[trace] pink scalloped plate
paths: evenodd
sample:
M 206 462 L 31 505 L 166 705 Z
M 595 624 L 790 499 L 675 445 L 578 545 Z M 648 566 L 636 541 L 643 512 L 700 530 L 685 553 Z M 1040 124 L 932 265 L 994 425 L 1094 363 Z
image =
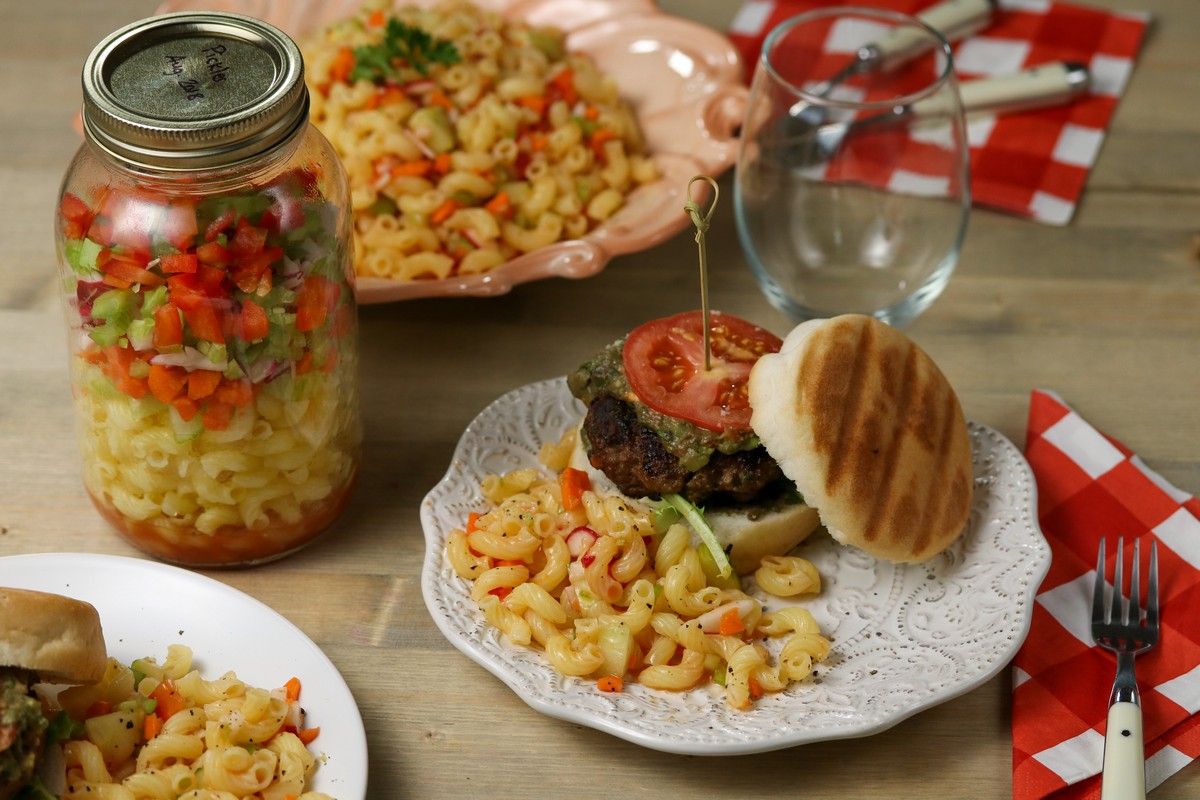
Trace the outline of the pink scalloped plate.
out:
M 613 257 L 653 247 L 684 229 L 691 222 L 683 210 L 689 180 L 698 173 L 716 177 L 733 165 L 746 98 L 740 55 L 727 37 L 701 24 L 662 13 L 651 0 L 476 0 L 479 6 L 539 25 L 555 26 L 567 32 L 567 48 L 588 54 L 617 81 L 624 99 L 632 105 L 662 177 L 634 191 L 618 214 L 580 239 L 563 241 L 520 256 L 482 274 L 437 280 L 401 281 L 359 277 L 357 293 L 361 303 L 378 303 L 437 296 L 485 296 L 505 294 L 518 284 L 550 277 L 585 278 L 600 272 Z M 215 10 L 244 14 L 267 21 L 295 38 L 304 38 L 332 22 L 353 14 L 363 0 L 166 0 L 156 12 Z M 434 0 L 407 0 L 418 6 L 432 5 Z

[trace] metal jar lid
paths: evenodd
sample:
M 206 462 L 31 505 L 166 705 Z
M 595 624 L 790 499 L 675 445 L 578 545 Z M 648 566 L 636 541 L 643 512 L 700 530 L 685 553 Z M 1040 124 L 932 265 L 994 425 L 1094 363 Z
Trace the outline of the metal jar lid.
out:
M 126 26 L 107 37 L 90 54 L 83 69 L 83 128 L 89 140 L 112 156 L 135 168 L 188 171 L 225 167 L 262 156 L 285 143 L 308 124 L 308 94 L 303 77 L 303 60 L 297 45 L 280 30 L 257 19 L 221 12 L 183 12 L 152 17 Z

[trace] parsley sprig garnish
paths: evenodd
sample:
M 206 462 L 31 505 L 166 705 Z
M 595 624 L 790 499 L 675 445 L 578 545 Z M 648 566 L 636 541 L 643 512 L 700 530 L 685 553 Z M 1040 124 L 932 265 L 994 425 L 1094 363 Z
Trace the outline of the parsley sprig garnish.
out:
M 460 62 L 462 58 L 452 41 L 436 39 L 423 29 L 411 26 L 395 18 L 388 18 L 384 32 L 384 39 L 378 44 L 361 46 L 354 49 L 355 65 L 349 76 L 350 81 L 367 80 L 379 83 L 399 76 L 399 66 L 407 65 L 422 75 L 427 75 L 430 65 L 437 63 L 448 65 Z

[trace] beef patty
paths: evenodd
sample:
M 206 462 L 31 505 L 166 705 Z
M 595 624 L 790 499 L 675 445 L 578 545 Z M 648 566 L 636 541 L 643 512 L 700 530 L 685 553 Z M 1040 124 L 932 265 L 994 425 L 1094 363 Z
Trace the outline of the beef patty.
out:
M 765 491 L 777 489 L 779 483 L 786 480 L 774 459 L 762 447 L 730 454 L 715 452 L 705 466 L 693 473 L 684 469 L 678 458 L 667 451 L 656 433 L 638 421 L 635 410 L 629 403 L 610 395 L 600 395 L 591 402 L 583 423 L 583 431 L 589 445 L 589 460 L 593 467 L 601 470 L 623 493 L 632 497 L 658 497 L 663 494 L 678 493 L 694 504 L 746 503 Z

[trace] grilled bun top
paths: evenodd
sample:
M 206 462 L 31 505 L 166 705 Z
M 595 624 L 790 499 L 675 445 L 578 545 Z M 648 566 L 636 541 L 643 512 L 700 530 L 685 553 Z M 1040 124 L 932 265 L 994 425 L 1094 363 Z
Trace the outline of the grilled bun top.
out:
M 847 315 L 801 323 L 786 338 L 780 353 L 763 356 L 752 369 L 748 385 L 752 428 L 837 540 L 894 562 L 922 562 L 944 550 L 963 533 L 971 506 L 973 485 L 972 453 L 967 426 L 956 394 L 931 358 L 906 335 L 868 315 Z
M 0 587 L 0 667 L 12 667 L 32 671 L 40 682 L 77 684 L 94 683 L 102 678 L 107 665 L 107 653 L 98 612 L 89 603 L 55 594 L 26 590 Z

